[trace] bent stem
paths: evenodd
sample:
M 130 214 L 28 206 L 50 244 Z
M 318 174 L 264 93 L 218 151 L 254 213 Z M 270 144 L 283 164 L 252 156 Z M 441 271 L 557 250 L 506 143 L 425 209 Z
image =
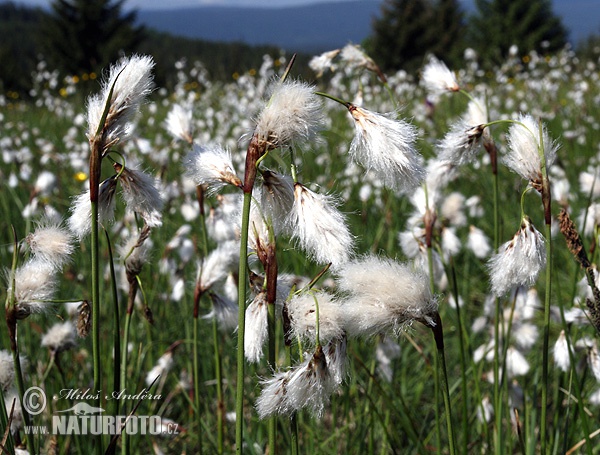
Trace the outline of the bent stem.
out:
M 446 364 L 444 347 L 442 322 L 438 312 L 436 312 L 433 319 L 433 323 L 426 324 L 432 329 L 436 345 L 440 369 L 441 386 L 441 390 L 444 401 L 448 436 L 448 447 L 450 455 L 454 455 L 456 454 L 454 433 L 452 420 L 450 398 Z

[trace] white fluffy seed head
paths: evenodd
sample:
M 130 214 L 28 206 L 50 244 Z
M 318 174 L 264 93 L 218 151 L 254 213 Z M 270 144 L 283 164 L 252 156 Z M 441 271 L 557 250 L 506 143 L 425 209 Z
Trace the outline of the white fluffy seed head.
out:
M 481 404 L 477 408 L 477 417 L 479 421 L 486 424 L 490 422 L 494 415 L 494 409 L 492 404 L 488 396 L 483 396 Z
M 276 415 L 289 415 L 294 411 L 288 399 L 287 387 L 293 370 L 275 373 L 273 377 L 261 381 L 262 389 L 261 393 L 256 402 L 256 408 L 260 419 L 264 419 Z
M 298 367 L 294 369 L 287 386 L 288 399 L 291 404 L 292 409 L 297 410 L 307 408 L 314 416 L 318 418 L 322 417 L 325 406 L 329 403 L 330 397 L 337 387 L 336 382 L 332 376 L 331 371 L 328 366 L 325 354 L 319 345 L 314 354 Z
M 90 234 L 91 230 L 91 212 L 90 191 L 88 190 L 73 199 L 70 209 L 71 214 L 67 221 L 68 226 L 70 231 L 80 240 Z M 114 214 L 115 204 L 114 197 L 117 181 L 114 175 L 101 183 L 99 188 L 98 211 L 98 216 L 99 222 L 105 226 L 114 219 Z
M 12 354 L 7 350 L 0 350 L 0 386 L 5 394 L 6 391 L 12 387 L 15 378 L 14 365 Z M 23 366 L 23 358 L 21 361 Z
M 442 161 L 447 161 L 452 163 L 457 166 L 461 166 L 474 161 L 481 149 L 482 139 L 485 129 L 483 125 L 469 125 L 466 121 L 462 119 L 452 125 L 449 132 L 445 136 L 437 145 L 438 153 L 438 159 Z
M 318 419 L 322 416 L 325 407 L 328 403 L 331 395 L 337 388 L 339 383 L 335 374 L 329 367 L 327 355 L 319 345 L 313 355 L 308 356 L 304 362 L 293 367 L 289 371 L 276 373 L 272 378 L 261 382 L 264 387 L 256 403 L 256 408 L 261 419 L 275 415 L 289 415 L 293 412 L 306 408 Z M 338 353 L 342 352 L 342 348 L 338 346 Z M 332 350 L 331 355 L 336 355 Z
M 522 353 L 514 347 L 510 346 L 507 350 L 506 355 L 506 362 L 507 374 L 509 378 L 516 376 L 522 376 L 528 373 L 530 366 L 528 362 Z
M 135 235 L 130 236 L 119 248 L 119 254 L 122 261 L 124 262 L 127 273 L 133 275 L 139 275 L 144 265 L 148 262 L 151 243 L 146 236 L 150 233 L 147 231 L 142 231 L 139 236 Z
M 472 100 L 470 100 L 467 109 L 467 111 L 464 118 L 466 123 L 471 126 L 482 125 L 489 123 L 488 117 L 488 113 L 486 105 L 485 100 L 479 98 L 475 98 Z M 485 129 L 483 134 L 486 136 L 489 136 L 489 129 Z
M 333 59 L 340 53 L 340 49 L 336 49 L 321 54 L 317 56 L 312 57 L 309 62 L 309 66 L 316 74 L 317 78 L 321 77 L 325 71 L 335 71 L 336 67 L 333 63 Z
M 103 84 L 101 93 L 88 98 L 88 139 L 94 137 L 101 127 L 100 123 L 106 104 L 110 105 L 104 125 L 108 127 L 104 135 L 108 143 L 115 141 L 122 141 L 128 137 L 132 131 L 131 121 L 144 100 L 151 92 L 153 85 L 152 71 L 154 64 L 152 57 L 135 55 L 129 58 L 125 58 L 115 65 L 111 66 L 108 78 Z
M 22 429 L 24 423 L 23 414 L 20 395 L 15 388 L 10 388 L 6 393 L 4 397 L 4 402 L 6 406 L 6 412 L 8 416 L 14 403 L 14 409 L 13 416 L 10 427 L 12 432 L 15 433 Z M 15 448 L 15 455 L 30 455 L 29 451 L 23 449 Z
M 213 250 L 209 254 L 209 255 L 201 260 L 198 267 L 197 280 L 200 288 L 203 292 L 208 290 L 216 283 L 226 279 L 232 267 L 237 263 L 239 256 L 239 249 L 235 241 L 228 241 L 220 244 Z
M 591 371 L 597 382 L 600 382 L 600 356 L 596 340 L 595 339 L 591 346 L 588 350 L 587 355 L 588 365 Z
M 491 257 L 488 263 L 490 274 L 492 292 L 498 296 L 503 296 L 514 287 L 521 286 L 532 286 L 536 281 L 540 271 L 546 266 L 545 238 L 534 226 L 527 216 L 522 221 L 521 227 L 512 239 L 501 246 L 498 252 Z
M 213 304 L 211 312 L 204 316 L 205 319 L 209 319 L 216 318 L 218 324 L 220 329 L 227 331 L 235 329 L 238 323 L 238 306 L 234 301 L 224 294 L 222 294 L 211 292 L 210 296 Z
M 303 82 L 291 80 L 287 80 L 282 83 L 277 81 L 273 83 L 271 97 L 267 105 L 260 114 L 257 120 L 255 132 L 261 142 L 265 142 L 268 148 L 280 148 L 289 146 L 296 143 L 311 140 L 323 126 L 324 118 L 321 101 L 314 91 L 313 87 Z
M 241 218 L 238 216 L 241 212 L 241 199 L 238 194 L 231 194 L 217 195 L 218 205 L 210 209 L 206 220 L 207 232 L 211 239 L 217 243 L 220 243 L 239 239 L 240 226 L 239 223 Z
M 558 148 L 558 144 L 552 141 L 549 136 L 544 125 L 537 121 L 530 115 L 521 114 L 517 119 L 517 123 L 513 123 L 509 129 L 508 134 L 508 141 L 509 151 L 503 160 L 507 167 L 535 185 L 541 184 L 541 179 L 542 159 L 540 153 L 543 149 L 544 156 L 546 161 L 546 168 L 549 169 L 555 161 Z
M 261 204 L 266 217 L 270 219 L 274 227 L 275 232 L 280 232 L 284 227 L 286 219 L 292 209 L 294 202 L 294 180 L 289 176 L 268 170 L 261 172 L 262 177 Z
M 344 333 L 344 336 L 333 339 L 327 343 L 323 349 L 325 355 L 328 368 L 332 379 L 336 385 L 340 385 L 344 380 L 346 378 L 348 365 L 347 344 L 347 338 Z
M 74 249 L 72 236 L 70 232 L 58 224 L 46 221 L 42 221 L 34 231 L 26 237 L 26 241 L 34 257 L 46 262 L 58 269 L 62 268 L 70 259 Z
M 396 113 L 386 116 L 351 104 L 349 111 L 354 120 L 355 134 L 350 147 L 350 153 L 353 159 L 381 178 L 385 185 L 403 192 L 408 192 L 419 186 L 425 176 L 422 159 L 415 147 L 417 132 L 414 126 L 402 120 L 396 120 Z
M 561 332 L 555 343 L 553 351 L 553 355 L 556 366 L 562 371 L 565 372 L 569 371 L 570 367 L 570 359 L 568 345 L 566 337 L 564 330 L 561 330 Z
M 34 186 L 34 195 L 46 196 L 50 194 L 56 186 L 57 182 L 57 178 L 55 174 L 49 171 L 44 170 L 39 173 Z
M 453 72 L 449 70 L 445 63 L 441 61 L 434 56 L 430 55 L 426 64 L 422 71 L 422 82 L 426 89 L 431 95 L 438 96 L 446 92 L 455 92 L 460 90 L 460 87 Z
M 366 67 L 369 62 L 367 55 L 363 52 L 359 46 L 351 44 L 348 44 L 341 49 L 340 57 L 342 61 L 351 67 Z
M 57 286 L 56 268 L 47 262 L 32 258 L 16 269 L 15 274 L 15 287 L 14 294 L 18 317 L 25 317 L 33 313 L 38 313 L 49 310 L 51 305 L 49 301 L 53 299 Z M 12 291 L 12 283 L 9 281 L 7 291 L 10 295 Z
M 218 192 L 227 185 L 231 185 L 239 187 L 243 184 L 235 172 L 232 160 L 231 153 L 219 145 L 213 144 L 202 146 L 194 144 L 192 152 L 188 156 L 186 160 L 186 174 L 193 180 L 196 185 L 206 185 L 209 194 L 214 194 Z
M 272 245 L 275 238 L 279 233 L 274 227 L 281 228 L 281 222 L 276 225 L 271 222 L 261 203 L 263 199 L 261 194 L 263 190 L 261 187 L 255 187 L 254 192 L 254 199 L 251 205 L 249 217 L 248 247 L 261 255 Z M 243 219 L 240 215 L 236 219 L 238 223 Z M 241 225 L 237 227 L 241 230 Z
M 492 250 L 489 239 L 485 233 L 480 229 L 473 225 L 469 226 L 469 232 L 467 240 L 467 246 L 473 253 L 478 259 L 486 259 Z
M 346 306 L 346 330 L 349 335 L 356 336 L 364 334 L 371 335 L 392 330 L 397 333 L 406 325 L 416 320 L 430 325 L 434 324 L 433 317 L 437 314 L 438 300 L 432 295 L 429 285 L 429 280 L 426 274 L 413 269 L 408 265 L 390 259 L 373 256 L 368 256 L 346 263 L 338 272 L 337 283 L 341 291 L 350 294 Z
M 268 304 L 266 300 L 266 293 L 260 292 L 254 299 L 246 309 L 245 324 L 244 351 L 245 356 L 248 362 L 255 363 L 259 362 L 263 355 L 263 346 L 268 336 Z
M 442 218 L 446 220 L 454 227 L 461 227 L 465 225 L 467 221 L 464 211 L 465 201 L 465 196 L 458 192 L 452 192 L 444 198 L 441 204 L 439 212 Z
M 334 269 L 347 261 L 352 252 L 354 240 L 346 224 L 344 216 L 336 207 L 335 199 L 331 196 L 315 193 L 299 183 L 296 183 L 294 189 L 294 204 L 287 223 L 289 229 L 292 233 L 292 237 L 297 240 L 301 248 L 307 252 L 317 262 L 321 264 L 331 263 Z
M 589 167 L 588 171 L 584 171 L 580 173 L 579 178 L 580 190 L 584 195 L 588 195 L 590 197 L 596 198 L 600 197 L 600 168 L 596 167 Z
M 377 369 L 380 375 L 389 383 L 392 381 L 394 371 L 392 365 L 393 361 L 400 356 L 401 350 L 400 346 L 397 342 L 386 337 L 377 344 L 375 355 L 378 364 Z
M 582 209 L 578 218 L 578 226 L 582 234 L 586 236 L 592 236 L 596 228 L 596 227 L 600 225 L 600 203 L 593 203 L 586 208 Z
M 162 216 L 161 212 L 163 205 L 163 200 L 157 188 L 157 182 L 155 178 L 141 171 L 128 168 L 123 168 L 118 179 L 121 184 L 123 198 L 128 208 L 134 212 L 139 214 L 150 228 L 162 226 Z M 119 166 L 116 171 L 120 171 Z
M 146 375 L 145 382 L 148 386 L 152 384 L 159 376 L 163 379 L 168 373 L 171 369 L 173 365 L 173 350 L 168 350 L 159 358 L 156 364 Z
M 291 323 L 291 330 L 295 336 L 307 339 L 312 342 L 316 342 L 316 330 L 317 304 L 319 313 L 319 338 L 322 343 L 326 343 L 331 340 L 342 337 L 344 333 L 344 306 L 335 296 L 324 291 L 317 291 L 315 292 L 307 292 L 296 295 L 287 303 L 287 308 Z
M 42 338 L 41 345 L 48 348 L 55 353 L 59 353 L 72 348 L 76 346 L 76 329 L 72 322 L 66 320 L 66 322 L 54 324 Z
M 166 117 L 164 124 L 168 132 L 176 139 L 182 140 L 191 144 L 193 140 L 192 110 L 183 106 L 180 104 L 174 104 Z

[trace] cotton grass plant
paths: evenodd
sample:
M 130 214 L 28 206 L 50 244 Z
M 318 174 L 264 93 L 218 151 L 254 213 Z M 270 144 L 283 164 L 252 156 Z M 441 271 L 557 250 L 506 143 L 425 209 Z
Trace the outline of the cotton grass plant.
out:
M 85 105 L 40 89 L 36 103 L 53 113 L 59 144 L 47 130 L 29 126 L 39 118 L 23 110 L 1 110 L 10 130 L 0 125 L 4 177 L 11 189 L 2 201 L 22 242 L 2 251 L 7 277 L 7 315 L 31 315 L 16 320 L 18 369 L 7 332 L 2 338 L 2 428 L 12 426 L 8 445 L 45 450 L 56 444 L 63 452 L 112 448 L 126 452 L 280 453 L 485 452 L 593 452 L 595 437 L 592 414 L 598 405 L 597 288 L 597 167 L 594 100 L 597 62 L 578 68 L 569 50 L 547 59 L 529 53 L 526 63 L 510 60 L 487 79 L 470 52 L 462 69 L 448 70 L 441 55 L 426 59 L 419 81 L 401 72 L 385 75 L 358 45 L 320 55 L 311 65 L 318 75 L 331 72 L 328 82 L 305 83 L 267 56 L 256 72 L 226 83 L 211 83 L 201 65 L 182 62 L 176 68 L 180 82 L 172 93 L 160 88 L 152 92 L 150 57 L 133 56 L 108 70 L 100 92 Z M 40 385 L 50 397 L 62 388 L 81 387 L 98 377 L 104 390 L 125 388 L 130 394 L 150 385 L 164 396 L 155 403 L 100 403 L 107 413 L 161 414 L 164 422 L 178 422 L 181 432 L 174 436 L 131 435 L 111 441 L 72 436 L 23 443 L 25 416 L 17 405 L 10 418 L 10 403 L 30 385 Z M 62 403 L 50 402 L 48 411 L 31 419 L 34 425 L 45 424 Z M 73 339 L 74 328 L 84 335 L 89 321 L 101 327 L 88 339 Z M 96 243 L 98 265 L 92 275 L 88 257 Z M 8 225 L 4 244 L 15 245 Z M 40 81 L 54 77 L 41 66 Z M 42 286 L 26 276 L 47 277 Z M 57 298 L 77 301 L 63 307 Z

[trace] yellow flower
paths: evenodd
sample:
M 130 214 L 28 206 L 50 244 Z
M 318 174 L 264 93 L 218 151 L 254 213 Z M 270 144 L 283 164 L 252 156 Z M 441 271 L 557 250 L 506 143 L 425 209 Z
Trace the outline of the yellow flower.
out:
M 88 177 L 86 173 L 82 172 L 79 172 L 75 174 L 75 180 L 79 181 L 77 182 L 82 182 L 86 180 L 87 180 Z

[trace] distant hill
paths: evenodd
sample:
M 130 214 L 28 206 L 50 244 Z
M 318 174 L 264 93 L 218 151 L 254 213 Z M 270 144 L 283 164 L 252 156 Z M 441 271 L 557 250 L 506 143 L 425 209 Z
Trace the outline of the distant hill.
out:
M 372 18 L 380 13 L 380 2 L 375 0 L 362 0 L 358 1 L 325 3 L 283 8 L 254 8 L 205 6 L 173 10 L 138 10 L 138 21 L 152 28 L 176 35 L 213 41 L 232 42 L 242 42 L 253 45 L 264 44 L 276 45 L 288 51 L 319 52 L 343 46 L 350 42 L 359 43 L 370 34 Z
M 372 19 L 380 14 L 381 0 L 357 0 L 340 2 L 321 3 L 292 7 L 244 7 L 200 6 L 192 8 L 156 10 L 138 9 L 138 20 L 151 28 L 176 35 L 213 41 L 230 42 L 241 42 L 253 45 L 261 44 L 276 45 L 288 51 L 297 51 L 314 53 L 342 46 L 349 42 L 360 43 L 371 33 Z M 570 39 L 575 44 L 593 33 L 600 34 L 600 0 L 552 0 L 555 13 L 561 17 L 565 26 L 570 30 Z M 475 13 L 474 0 L 461 0 L 461 4 L 467 14 Z

